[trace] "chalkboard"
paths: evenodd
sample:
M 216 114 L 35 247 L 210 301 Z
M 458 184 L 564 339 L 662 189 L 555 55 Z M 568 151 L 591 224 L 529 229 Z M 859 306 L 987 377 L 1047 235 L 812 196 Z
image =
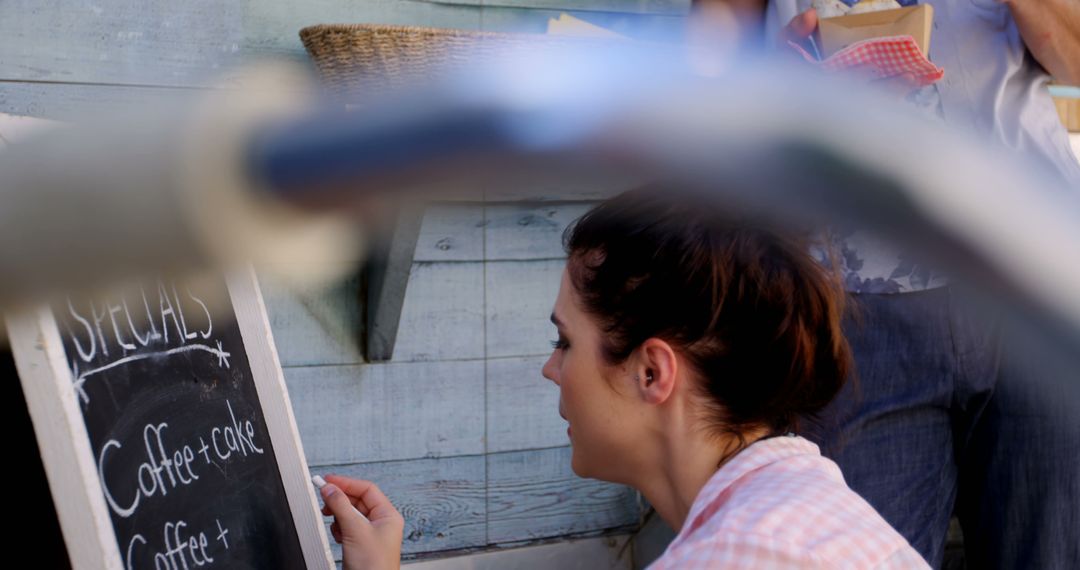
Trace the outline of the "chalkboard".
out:
M 9 334 L 74 568 L 185 568 L 273 569 L 330 568 L 333 562 L 297 433 L 253 273 L 244 272 L 227 283 L 224 279 L 179 282 L 162 279 L 129 284 L 92 297 L 66 297 L 31 315 L 8 317 Z M 72 511 L 72 493 L 87 492 L 86 502 L 94 517 Z M 49 427 L 68 417 L 80 422 L 67 433 Z M 74 446 L 74 458 L 63 459 L 65 448 Z M 80 548 L 88 550 L 89 561 L 76 554 Z

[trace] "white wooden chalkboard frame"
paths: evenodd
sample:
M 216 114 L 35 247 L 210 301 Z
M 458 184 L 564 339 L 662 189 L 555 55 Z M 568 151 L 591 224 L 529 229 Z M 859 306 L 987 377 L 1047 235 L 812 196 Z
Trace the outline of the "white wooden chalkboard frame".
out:
M 85 424 L 77 401 L 58 326 L 48 305 L 7 313 L 5 320 L 12 349 L 71 564 L 74 570 L 122 570 L 123 563 L 103 493 Z M 316 494 L 309 478 L 309 471 L 261 293 L 254 270 L 246 268 L 226 274 L 227 288 L 246 352 L 306 565 L 310 569 L 335 568 Z

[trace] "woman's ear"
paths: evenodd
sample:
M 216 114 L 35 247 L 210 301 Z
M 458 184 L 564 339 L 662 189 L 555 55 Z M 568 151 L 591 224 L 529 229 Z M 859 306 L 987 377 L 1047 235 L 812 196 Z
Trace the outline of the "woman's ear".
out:
M 674 349 L 667 342 L 657 338 L 649 338 L 639 348 L 639 359 L 634 368 L 635 376 L 635 383 L 643 399 L 649 404 L 661 404 L 668 400 L 674 390 L 678 368 L 678 363 Z

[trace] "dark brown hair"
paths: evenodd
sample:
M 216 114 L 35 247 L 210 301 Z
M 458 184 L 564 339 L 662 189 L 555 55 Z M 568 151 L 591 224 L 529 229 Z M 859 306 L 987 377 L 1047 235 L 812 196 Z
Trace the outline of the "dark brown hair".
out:
M 737 434 L 763 427 L 774 433 L 798 429 L 799 417 L 813 415 L 830 402 L 842 386 L 852 366 L 850 348 L 840 329 L 846 297 L 836 273 L 810 255 L 810 241 L 762 222 L 749 223 L 727 215 L 712 197 L 649 187 L 627 192 L 601 203 L 571 225 L 562 238 L 569 257 L 568 273 L 586 312 L 594 318 L 605 335 L 601 348 L 603 359 L 614 365 L 625 361 L 645 340 L 655 337 L 666 341 L 685 357 L 699 377 L 716 429 Z

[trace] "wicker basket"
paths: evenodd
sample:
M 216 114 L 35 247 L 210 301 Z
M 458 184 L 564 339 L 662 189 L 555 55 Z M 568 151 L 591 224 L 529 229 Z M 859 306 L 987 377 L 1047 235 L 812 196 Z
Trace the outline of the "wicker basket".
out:
M 406 26 L 367 24 L 325 24 L 306 27 L 300 31 L 300 38 L 314 61 L 322 79 L 332 91 L 353 100 L 443 72 L 450 68 L 464 66 L 519 51 L 532 51 L 539 47 L 607 43 L 613 40 L 535 34 L 486 32 Z

